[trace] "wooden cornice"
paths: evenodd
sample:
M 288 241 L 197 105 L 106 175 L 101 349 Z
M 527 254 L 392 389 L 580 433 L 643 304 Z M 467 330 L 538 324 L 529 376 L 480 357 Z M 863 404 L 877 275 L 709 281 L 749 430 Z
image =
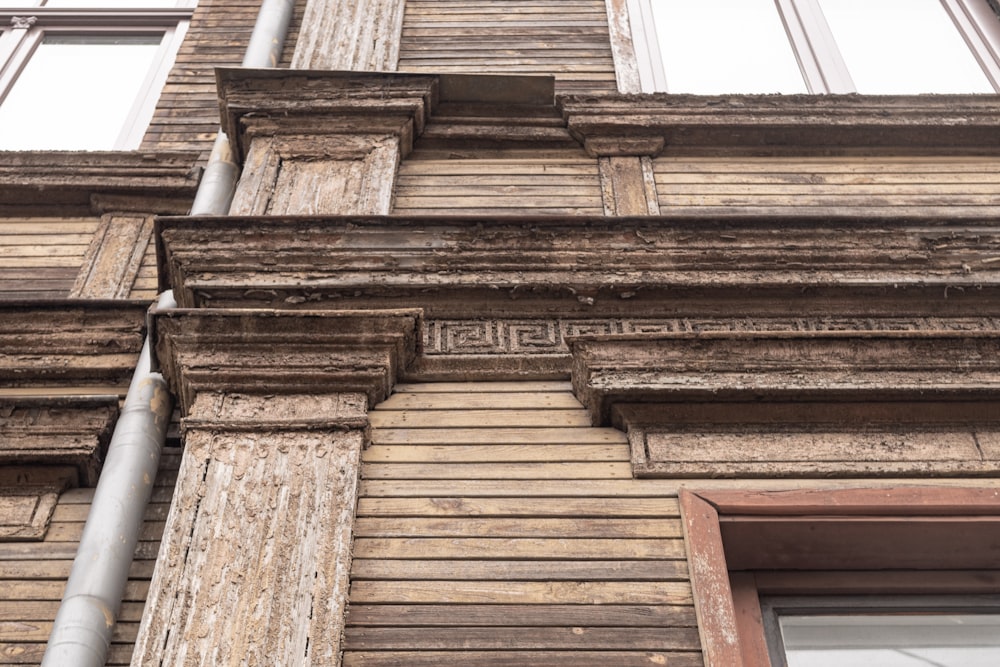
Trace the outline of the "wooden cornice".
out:
M 552 140 L 544 126 L 526 134 L 523 127 L 511 131 L 511 109 L 546 107 L 554 112 L 553 77 L 476 75 L 429 75 L 425 74 L 310 70 L 219 68 L 217 74 L 223 128 L 233 140 L 237 160 L 242 162 L 246 158 L 252 136 L 273 136 L 394 135 L 399 137 L 403 156 L 409 152 L 415 138 L 423 133 L 434 111 L 441 104 L 479 121 L 460 123 L 459 129 L 444 133 L 444 139 L 469 139 L 488 135 L 494 140 L 514 131 L 515 140 Z M 568 140 L 565 130 L 560 128 L 554 140 Z M 502 117 L 503 123 L 486 121 L 491 115 Z M 505 108 L 507 112 L 488 112 Z
M 119 399 L 117 395 L 106 396 L 0 397 L 0 467 L 7 468 L 38 466 L 63 466 L 75 468 L 76 473 L 68 482 L 90 486 L 96 485 L 101 466 L 119 411 Z
M 386 398 L 396 380 L 419 352 L 420 310 L 366 311 L 303 311 L 180 309 L 153 313 L 151 324 L 156 353 L 161 369 L 180 399 L 182 410 L 186 415 L 200 392 L 274 396 L 349 393 L 365 394 L 369 407 Z M 326 417 L 323 413 L 305 416 L 322 422 Z
M 194 153 L 175 152 L 165 153 L 130 152 L 77 152 L 54 151 L 50 152 L 4 152 L 0 165 L 0 215 L 41 215 L 55 213 L 75 215 L 98 214 L 110 210 L 140 210 L 147 213 L 181 213 L 187 210 L 200 178 L 201 169 L 197 167 L 198 155 Z
M 575 394 L 589 408 L 594 425 L 612 424 L 628 433 L 633 474 L 638 477 L 849 477 L 884 476 L 941 477 L 1000 473 L 1000 441 L 996 437 L 1000 412 L 1000 333 L 983 331 L 826 331 L 822 332 L 706 332 L 701 334 L 580 336 L 570 338 Z
M 812 155 L 935 152 L 952 155 L 996 155 L 1000 150 L 1000 106 L 996 95 L 930 95 L 908 96 L 837 95 L 738 95 L 710 96 L 661 94 L 592 96 L 560 96 L 558 102 L 571 134 L 595 155 L 638 154 L 657 155 L 660 149 L 669 154 L 781 154 Z M 643 139 L 642 146 L 635 146 L 637 137 Z
M 617 405 L 689 402 L 712 403 L 718 402 L 911 401 L 994 401 L 1000 398 L 1000 332 L 946 332 L 828 331 L 824 332 L 728 332 L 579 336 L 571 339 L 574 391 L 591 413 L 594 424 L 606 424 L 612 420 L 612 408 Z
M 70 385 L 79 390 L 95 387 L 106 394 L 109 387 L 126 387 L 134 370 L 143 339 L 147 302 L 125 301 L 65 300 L 48 302 L 0 302 L 0 385 L 4 386 L 8 395 L 19 393 L 39 395 L 46 388 Z
M 157 235 L 161 289 L 173 288 L 181 307 L 341 307 L 345 301 L 380 299 L 380 307 L 418 306 L 440 315 L 438 304 L 447 304 L 450 316 L 479 314 L 487 304 L 491 312 L 548 313 L 555 302 L 565 313 L 640 312 L 652 315 L 658 305 L 684 294 L 707 302 L 725 292 L 740 316 L 754 314 L 748 298 L 774 302 L 805 294 L 803 306 L 813 313 L 830 312 L 824 301 L 809 300 L 824 289 L 866 300 L 879 290 L 925 292 L 937 302 L 965 291 L 992 300 L 986 293 L 1000 285 L 1000 228 L 992 220 L 944 220 L 916 216 L 906 219 L 733 217 L 711 219 L 671 217 L 447 217 L 330 217 L 160 218 Z

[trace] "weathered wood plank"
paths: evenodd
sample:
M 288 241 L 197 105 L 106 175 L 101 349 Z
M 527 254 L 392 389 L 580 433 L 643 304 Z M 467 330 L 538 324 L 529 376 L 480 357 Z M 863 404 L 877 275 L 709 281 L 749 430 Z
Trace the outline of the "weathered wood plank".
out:
M 572 384 L 567 381 L 501 381 L 484 383 L 454 382 L 426 383 L 398 383 L 394 389 L 394 396 L 415 393 L 455 393 L 466 395 L 481 393 L 488 395 L 514 393 L 572 392 Z
M 478 558 L 579 559 L 670 559 L 682 557 L 683 545 L 682 540 L 660 539 L 604 539 L 590 538 L 584 539 L 534 538 L 358 538 L 355 542 L 355 558 L 419 559 Z
M 534 517 L 627 517 L 668 518 L 680 516 L 676 498 L 670 497 L 630 498 L 614 497 L 561 497 L 557 498 L 535 497 L 526 498 L 514 497 L 434 497 L 430 498 L 410 497 L 363 497 L 359 499 L 358 516 L 461 516 Z
M 625 560 L 511 561 L 487 560 L 411 560 L 389 559 L 355 559 L 352 566 L 352 580 L 401 580 L 410 579 L 451 581 L 456 580 L 539 581 L 683 581 L 687 579 L 686 561 L 680 560 L 653 560 L 635 561 Z
M 526 427 L 542 426 L 547 427 L 590 427 L 590 414 L 580 406 L 572 409 L 458 409 L 441 411 L 421 410 L 382 410 L 370 412 L 369 419 L 373 428 L 415 428 L 486 427 L 516 424 Z
M 354 604 L 348 609 L 347 626 L 485 626 L 492 627 L 515 626 L 533 626 L 538 627 L 580 625 L 595 627 L 607 626 L 616 627 L 692 627 L 696 624 L 693 606 L 679 605 L 487 605 L 466 604 L 458 605 L 431 604 L 427 605 L 380 605 Z
M 532 537 L 663 538 L 676 538 L 681 536 L 680 521 L 672 520 L 650 521 L 646 519 L 586 519 L 582 518 L 564 519 L 547 518 L 515 519 L 487 518 L 391 518 L 359 517 L 355 525 L 355 536 L 360 537 Z
M 592 463 L 562 462 L 522 463 L 400 463 L 396 464 L 368 463 L 365 468 L 365 476 L 369 479 L 448 479 L 467 480 L 492 479 L 632 479 L 632 463 L 608 461 Z
M 405 628 L 351 627 L 345 633 L 345 650 L 439 650 L 444 649 L 485 650 L 591 650 L 595 649 L 618 650 L 697 650 L 699 646 L 697 631 L 692 628 L 611 628 L 574 626 L 561 628 L 551 627 L 482 628 L 478 627 L 450 627 L 445 630 L 430 628 Z
M 372 442 L 378 444 L 440 444 L 444 443 L 463 444 L 492 443 L 515 444 L 584 444 L 623 443 L 627 441 L 624 433 L 612 428 L 588 428 L 572 427 L 558 428 L 506 426 L 487 429 L 463 428 L 396 428 L 390 427 L 376 428 L 372 429 Z
M 496 393 L 416 392 L 402 392 L 398 390 L 390 398 L 378 405 L 376 412 L 395 410 L 457 410 L 480 409 L 583 409 L 582 405 L 571 392 L 533 392 L 529 391 Z
M 58 610 L 60 601 L 6 601 L 0 608 L 0 620 L 7 621 L 45 621 L 54 619 Z M 144 602 L 127 602 L 122 605 L 118 620 L 125 622 L 136 622 L 140 620 Z
M 50 559 L 12 560 L 0 560 L 0 580 L 13 579 L 53 580 L 64 581 L 68 578 L 72 565 L 72 559 Z M 155 564 L 155 560 L 133 560 L 129 570 L 129 577 L 134 578 L 149 578 L 152 574 L 153 568 Z
M 411 667 L 447 667 L 451 665 L 467 667 L 522 667 L 526 665 L 545 665 L 549 667 L 605 667 L 612 664 L 618 667 L 647 667 L 651 664 L 672 667 L 702 667 L 701 654 L 696 652 L 654 652 L 644 651 L 632 652 L 610 651 L 489 651 L 405 651 L 345 652 L 343 667 L 395 667 L 402 664 Z
M 446 604 L 469 603 L 522 604 L 638 604 L 687 605 L 692 604 L 691 588 L 687 582 L 666 581 L 652 582 L 609 582 L 453 581 L 445 586 L 439 581 L 380 581 L 362 580 L 352 583 L 351 598 L 353 602 L 369 604 L 376 603 L 439 603 Z
M 620 444 L 598 445 L 526 445 L 487 444 L 483 445 L 374 445 L 365 450 L 361 459 L 367 463 L 383 462 L 412 463 L 533 462 L 630 461 L 628 447 Z

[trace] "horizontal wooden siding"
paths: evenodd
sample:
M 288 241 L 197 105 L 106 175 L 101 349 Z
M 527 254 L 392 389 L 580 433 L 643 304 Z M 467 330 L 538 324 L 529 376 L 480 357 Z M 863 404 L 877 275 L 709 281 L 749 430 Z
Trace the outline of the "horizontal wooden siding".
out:
M 599 173 L 596 161 L 581 152 L 565 150 L 542 157 L 528 157 L 527 152 L 507 151 L 494 154 L 483 153 L 479 158 L 450 158 L 438 152 L 415 153 L 400 165 L 393 212 L 402 215 L 462 214 L 469 215 L 528 215 L 532 214 L 603 215 Z
M 29 218 L 0 220 L 0 299 L 48 299 L 67 298 L 81 269 L 85 255 L 100 221 L 95 218 Z
M 556 92 L 592 93 L 617 91 L 604 0 L 406 0 L 398 70 L 408 72 L 494 74 L 547 74 L 556 76 Z
M 1000 210 L 1000 162 L 993 158 L 876 157 L 866 158 L 700 158 L 662 157 L 654 161 L 655 180 L 661 212 L 713 215 L 736 212 L 769 215 L 826 215 L 833 214 L 877 216 L 920 214 L 953 217 L 997 216 Z
M 588 415 L 564 382 L 405 385 L 372 413 L 373 443 L 364 453 L 344 657 L 345 667 L 384 665 L 701 665 L 676 497 L 657 492 L 655 485 L 632 479 L 627 442 L 619 430 L 589 427 Z M 593 484 L 629 485 L 638 495 L 603 493 Z
M 80 488 L 65 492 L 60 497 L 44 541 L 0 543 L 0 665 L 36 665 L 40 664 L 93 498 L 94 488 Z M 107 666 L 130 664 L 134 644 L 156 558 L 180 459 L 180 449 L 168 448 L 163 455 L 151 503 L 148 507 L 130 573 L 119 621 L 113 634 Z

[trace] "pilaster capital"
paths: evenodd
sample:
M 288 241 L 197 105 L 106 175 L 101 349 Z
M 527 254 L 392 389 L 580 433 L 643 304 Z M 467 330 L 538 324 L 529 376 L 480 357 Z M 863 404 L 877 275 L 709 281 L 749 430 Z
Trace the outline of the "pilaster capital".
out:
M 258 425 L 314 422 L 318 425 L 342 422 L 349 426 L 365 416 L 365 409 L 387 398 L 396 379 L 418 354 L 421 310 L 339 311 L 303 311 L 182 309 L 153 313 L 152 334 L 160 367 L 180 400 L 183 413 L 196 419 L 231 421 Z
M 399 138 L 402 155 L 408 154 L 415 137 L 420 135 L 438 100 L 438 77 L 429 75 L 308 70 L 250 70 L 239 68 L 221 68 L 217 73 L 223 129 L 232 140 L 237 159 L 241 163 L 247 156 L 252 138 L 256 136 L 330 138 L 326 143 L 342 143 L 344 135 L 393 136 Z
M 578 95 L 560 96 L 557 101 L 571 135 L 595 155 L 625 155 L 618 150 L 637 150 L 633 155 L 650 155 L 658 137 L 672 154 L 797 154 L 866 153 L 902 147 L 946 151 L 950 154 L 995 154 L 1000 148 L 997 130 L 1000 120 L 994 101 L 988 96 L 966 95 L 905 96 L 811 95 L 734 95 L 710 96 L 657 93 L 596 96 Z

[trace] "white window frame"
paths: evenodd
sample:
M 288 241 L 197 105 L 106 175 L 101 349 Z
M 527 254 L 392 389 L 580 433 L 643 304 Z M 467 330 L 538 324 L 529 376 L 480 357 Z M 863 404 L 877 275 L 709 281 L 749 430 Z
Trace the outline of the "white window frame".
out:
M 138 148 L 152 118 L 160 94 L 189 25 L 195 0 L 174 0 L 178 6 L 165 8 L 81 9 L 50 8 L 41 6 L 14 9 L 0 8 L 0 89 L 0 105 L 4 101 L 45 36 L 60 33 L 67 35 L 162 35 L 160 44 L 115 142 L 110 150 L 130 150 Z
M 809 93 L 853 93 L 857 91 L 823 14 L 817 0 L 774 0 Z M 1000 19 L 984 0 L 939 0 L 996 92 L 1000 93 Z M 658 44 L 652 10 L 653 0 L 626 0 L 641 89 L 644 92 L 669 92 Z

